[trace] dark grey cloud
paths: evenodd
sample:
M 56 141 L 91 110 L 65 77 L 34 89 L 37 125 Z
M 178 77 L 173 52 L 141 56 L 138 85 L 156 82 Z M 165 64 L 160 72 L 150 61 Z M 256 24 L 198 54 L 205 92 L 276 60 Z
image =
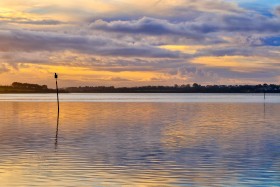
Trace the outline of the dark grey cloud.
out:
M 275 18 L 268 17 L 260 15 L 254 15 L 248 14 L 244 15 L 226 16 L 225 16 L 221 18 L 222 25 L 217 24 L 217 26 L 212 26 L 212 27 L 214 31 L 218 31 L 237 32 L 254 32 L 261 33 L 265 32 L 274 33 L 279 33 L 280 31 L 280 20 Z M 214 25 L 216 21 L 213 22 L 209 24 L 208 22 L 208 24 L 211 29 L 211 25 Z
M 143 18 L 137 20 L 115 21 L 107 22 L 102 20 L 98 20 L 94 22 L 89 26 L 94 29 L 101 30 L 109 32 L 117 32 L 126 33 L 137 34 L 158 35 L 178 35 L 182 36 L 183 35 L 191 37 L 198 38 L 198 35 L 188 30 L 186 26 L 184 26 L 184 23 L 180 23 L 176 24 L 172 23 L 167 20 L 160 19 L 147 17 L 143 17 Z
M 12 66 L 17 67 L 22 64 L 39 64 L 56 65 L 74 67 L 82 67 L 95 70 L 115 72 L 132 71 L 148 71 L 167 72 L 184 64 L 188 64 L 187 60 L 188 58 L 149 58 L 143 57 L 109 56 L 100 56 L 89 54 L 81 54 L 78 52 L 68 53 L 70 52 L 51 52 L 47 51 L 27 52 L 10 52 L 0 52 L 0 59 L 4 62 L 8 63 Z
M 185 64 L 190 64 L 184 59 L 171 59 L 149 58 L 132 58 L 134 57 L 128 58 L 122 57 L 116 58 L 112 57 L 112 58 L 108 57 L 104 58 L 92 58 L 92 56 L 88 56 L 84 58 L 80 61 L 79 60 L 75 60 L 75 56 L 70 56 L 66 59 L 70 59 L 68 60 L 63 60 L 57 59 L 57 62 L 53 62 L 53 64 L 57 63 L 61 65 L 68 66 L 78 66 L 83 67 L 92 68 L 95 70 L 109 71 L 113 72 L 134 71 L 148 71 L 167 72 L 175 68 L 176 70 L 176 68 Z
M 47 51 L 55 52 L 56 51 L 72 50 L 87 54 L 106 56 L 125 56 L 130 57 L 137 56 L 141 57 L 160 58 L 178 58 L 181 54 L 178 52 L 173 52 L 148 45 L 138 44 L 137 45 L 125 42 L 126 41 L 119 41 L 101 36 L 88 36 L 75 35 L 63 34 L 51 32 L 43 32 L 20 30 L 0 30 L 0 38 L 1 42 L 0 47 L 0 51 L 6 52 L 11 51 L 22 51 L 26 52 Z
M 140 35 L 141 34 L 158 36 L 159 35 L 176 35 L 189 37 L 193 38 L 200 39 L 200 35 L 196 34 L 186 27 L 185 23 L 172 23 L 167 20 L 147 17 L 143 17 L 143 18 L 136 20 L 130 20 L 122 21 L 120 20 L 107 22 L 102 20 L 98 20 L 94 22 L 89 26 L 93 29 L 95 29 L 110 32 L 114 32 L 127 33 Z
M 191 21 L 181 22 L 173 22 L 163 19 L 145 17 L 135 20 L 123 20 L 110 21 L 98 20 L 92 23 L 90 26 L 93 29 L 100 30 L 108 32 L 115 32 L 135 34 L 154 35 L 176 35 L 188 37 L 196 39 L 202 39 L 206 37 L 206 34 L 212 33 L 227 32 L 246 32 L 261 33 L 265 32 L 274 33 L 280 33 L 280 20 L 275 18 L 271 18 L 259 15 L 254 15 L 244 14 L 242 15 L 211 15 L 200 17 L 196 19 Z
M 248 47 L 215 47 L 217 48 L 208 49 L 204 49 L 198 50 L 196 54 L 195 55 L 196 57 L 207 56 L 250 56 L 255 53 L 254 50 L 256 49 L 252 49 Z

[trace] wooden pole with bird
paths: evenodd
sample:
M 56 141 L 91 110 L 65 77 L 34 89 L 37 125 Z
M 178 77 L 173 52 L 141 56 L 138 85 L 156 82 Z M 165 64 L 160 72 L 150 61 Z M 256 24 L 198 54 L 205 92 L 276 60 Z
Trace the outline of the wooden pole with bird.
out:
M 58 75 L 59 74 L 55 73 L 54 77 L 56 80 L 56 85 L 57 97 L 57 101 L 58 111 L 58 113 L 60 108 L 59 107 L 59 93 L 57 79 L 58 79 Z

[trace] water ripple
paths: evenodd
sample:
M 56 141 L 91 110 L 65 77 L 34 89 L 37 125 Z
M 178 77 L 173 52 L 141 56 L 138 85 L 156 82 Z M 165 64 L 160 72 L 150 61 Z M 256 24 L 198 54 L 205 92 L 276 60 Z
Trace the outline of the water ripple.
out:
M 0 102 L 1 109 L 0 114 L 0 182 L 2 186 L 258 186 L 280 186 L 280 134 L 279 115 L 280 105 L 275 103 L 217 103 L 108 103 L 62 102 L 57 134 L 57 117 L 56 104 L 51 102 Z

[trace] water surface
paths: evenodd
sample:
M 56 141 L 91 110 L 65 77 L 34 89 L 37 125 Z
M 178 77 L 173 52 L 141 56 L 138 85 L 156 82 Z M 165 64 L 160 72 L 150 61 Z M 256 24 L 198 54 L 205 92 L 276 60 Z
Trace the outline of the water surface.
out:
M 264 94 L 208 94 L 202 94 L 183 93 L 179 94 L 161 93 L 139 93 L 141 94 L 133 93 L 94 93 L 90 94 L 86 93 L 74 93 L 70 94 L 60 94 L 60 101 L 63 102 L 151 102 L 153 103 L 158 102 L 162 102 L 191 103 L 199 102 L 202 103 L 251 103 L 264 103 Z M 0 94 L 0 101 L 5 101 L 28 102 L 56 102 L 57 99 L 56 94 Z M 280 94 L 266 94 L 265 103 L 280 103 Z
M 280 104 L 277 95 L 268 95 L 267 104 L 263 102 L 262 95 L 238 95 L 206 94 L 201 97 L 192 93 L 189 97 L 197 98 L 196 102 L 184 95 L 168 94 L 159 97 L 160 101 L 150 99 L 158 95 L 132 94 L 125 94 L 98 96 L 94 94 L 85 94 L 83 99 L 76 95 L 74 99 L 66 99 L 61 104 L 58 130 L 57 126 L 57 110 L 54 96 L 48 95 L 37 95 L 0 95 L 0 121 L 0 186 L 169 186 L 280 186 Z M 107 97 L 103 101 L 95 102 L 97 97 Z M 128 95 L 137 101 L 132 102 Z M 118 98 L 123 98 L 122 102 L 118 102 Z M 175 98 L 170 101 L 165 98 Z M 185 99 L 179 103 L 178 99 Z M 66 98 L 71 96 L 61 96 Z M 219 98 L 223 99 L 216 102 Z

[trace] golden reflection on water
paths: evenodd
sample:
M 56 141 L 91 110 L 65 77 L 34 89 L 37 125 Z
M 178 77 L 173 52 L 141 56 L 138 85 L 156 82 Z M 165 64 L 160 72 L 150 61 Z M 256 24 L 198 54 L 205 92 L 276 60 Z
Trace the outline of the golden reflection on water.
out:
M 245 142 L 247 137 L 243 134 L 254 134 L 254 137 L 257 141 L 263 133 L 267 133 L 267 131 L 263 132 L 264 128 L 263 124 L 265 120 L 261 118 L 264 114 L 261 114 L 262 110 L 262 105 L 254 105 L 253 103 L 251 107 L 246 107 L 247 104 L 223 104 L 215 106 L 215 110 L 211 109 L 211 105 L 205 105 L 203 107 L 197 106 L 190 106 L 190 108 L 195 107 L 200 108 L 198 113 L 192 114 L 184 121 L 176 121 L 166 126 L 164 130 L 162 138 L 164 143 L 172 148 L 173 147 L 181 146 L 184 147 L 191 147 L 196 146 L 209 139 L 209 137 L 215 137 L 215 141 L 222 145 L 233 145 L 229 143 L 234 141 L 236 138 Z M 272 129 L 268 129 L 270 133 L 275 133 Z M 188 115 L 182 113 L 178 115 Z M 249 120 L 250 124 L 246 124 Z
M 5 186 L 28 186 L 32 184 L 36 186 L 119 186 L 123 185 L 142 186 L 174 186 L 182 184 L 200 186 L 227 186 L 231 185 L 244 186 L 252 183 L 260 186 L 264 184 L 277 186 L 279 177 L 280 155 L 279 151 L 280 137 L 279 117 L 278 112 L 280 108 L 280 104 L 248 104 L 234 103 L 230 104 L 222 103 L 218 104 L 196 103 L 61 103 L 61 109 L 58 122 L 56 103 L 31 103 L 1 102 L 0 147 L 1 151 L 0 156 L 0 183 Z

